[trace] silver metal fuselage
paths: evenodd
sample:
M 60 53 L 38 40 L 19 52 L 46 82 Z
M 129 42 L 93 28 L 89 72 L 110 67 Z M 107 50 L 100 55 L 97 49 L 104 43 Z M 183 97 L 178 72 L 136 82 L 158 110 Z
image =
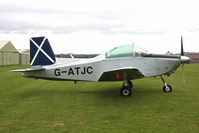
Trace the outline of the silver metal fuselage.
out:
M 74 81 L 103 81 L 105 80 L 100 80 L 100 79 L 104 72 L 112 71 L 117 70 L 123 68 L 134 68 L 139 69 L 139 70 L 144 76 L 141 78 L 147 77 L 151 77 L 163 75 L 169 75 L 173 73 L 179 66 L 182 62 L 183 61 L 179 58 L 165 58 L 157 57 L 132 57 L 112 58 L 106 59 L 104 54 L 100 56 L 95 58 L 87 59 L 69 59 L 65 61 L 67 62 L 58 62 L 52 65 L 47 66 L 43 66 L 41 67 L 46 69 L 45 70 L 39 71 L 30 71 L 24 72 L 24 77 L 37 78 L 41 79 Z M 116 78 L 114 79 L 106 79 L 105 81 L 120 81 L 125 79 L 120 78 Z M 141 77 L 131 77 L 130 81 L 131 80 L 140 78 Z M 67 63 L 70 62 L 72 63 Z

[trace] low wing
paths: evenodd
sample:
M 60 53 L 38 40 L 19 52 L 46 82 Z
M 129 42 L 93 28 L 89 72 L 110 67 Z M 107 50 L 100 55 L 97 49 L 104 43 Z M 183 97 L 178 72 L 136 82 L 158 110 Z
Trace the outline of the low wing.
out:
M 13 70 L 10 71 L 14 72 L 25 72 L 36 71 L 45 70 L 45 68 L 37 68 L 33 69 L 29 68 L 31 69 L 23 69 Z
M 144 74 L 139 71 L 139 69 L 135 68 L 130 67 L 126 68 L 121 68 L 114 70 L 104 72 L 100 78 L 99 81 L 117 81 L 130 80 L 137 79 L 145 77 Z

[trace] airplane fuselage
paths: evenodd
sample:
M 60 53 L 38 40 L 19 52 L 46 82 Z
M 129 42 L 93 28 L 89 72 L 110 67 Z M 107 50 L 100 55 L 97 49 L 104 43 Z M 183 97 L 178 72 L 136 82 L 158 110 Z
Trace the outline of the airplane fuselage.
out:
M 178 57 L 174 58 L 146 57 L 125 57 L 123 58 L 103 59 L 104 60 L 92 58 L 94 59 L 84 59 L 73 62 L 68 64 L 66 59 L 66 63 L 50 65 L 51 66 L 42 66 L 46 69 L 42 71 L 32 72 L 24 72 L 24 77 L 39 78 L 43 79 L 60 80 L 84 81 L 102 81 L 104 80 L 100 80 L 100 78 L 104 72 L 116 70 L 120 68 L 128 68 L 130 67 L 135 68 L 139 68 L 139 70 L 144 76 L 145 77 L 150 77 L 162 75 L 169 74 L 173 73 L 178 68 L 181 63 L 180 64 L 180 60 Z M 104 81 L 121 81 L 129 77 L 125 77 L 121 74 L 119 78 L 117 74 L 115 74 L 115 78 L 113 79 L 107 79 Z M 139 78 L 139 77 L 129 79 L 131 80 Z

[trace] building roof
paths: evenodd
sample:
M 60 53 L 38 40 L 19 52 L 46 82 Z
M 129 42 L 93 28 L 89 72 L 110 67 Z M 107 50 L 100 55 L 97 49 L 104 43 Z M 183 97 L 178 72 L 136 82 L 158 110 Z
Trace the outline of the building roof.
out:
M 28 49 L 18 49 L 19 53 L 26 54 L 30 54 L 30 50 Z
M 18 51 L 13 45 L 10 41 L 1 41 L 0 39 L 0 51 L 13 52 L 18 52 Z
M 10 41 L 1 41 L 0 39 L 0 49 L 1 49 Z

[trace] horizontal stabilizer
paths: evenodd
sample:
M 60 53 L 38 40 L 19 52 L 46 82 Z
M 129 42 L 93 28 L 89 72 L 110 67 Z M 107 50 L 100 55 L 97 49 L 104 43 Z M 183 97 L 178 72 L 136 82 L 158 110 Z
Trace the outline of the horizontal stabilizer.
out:
M 33 69 L 29 68 L 31 69 L 21 69 L 15 70 L 11 70 L 11 72 L 24 72 L 37 71 L 45 70 L 45 68 L 39 68 Z

